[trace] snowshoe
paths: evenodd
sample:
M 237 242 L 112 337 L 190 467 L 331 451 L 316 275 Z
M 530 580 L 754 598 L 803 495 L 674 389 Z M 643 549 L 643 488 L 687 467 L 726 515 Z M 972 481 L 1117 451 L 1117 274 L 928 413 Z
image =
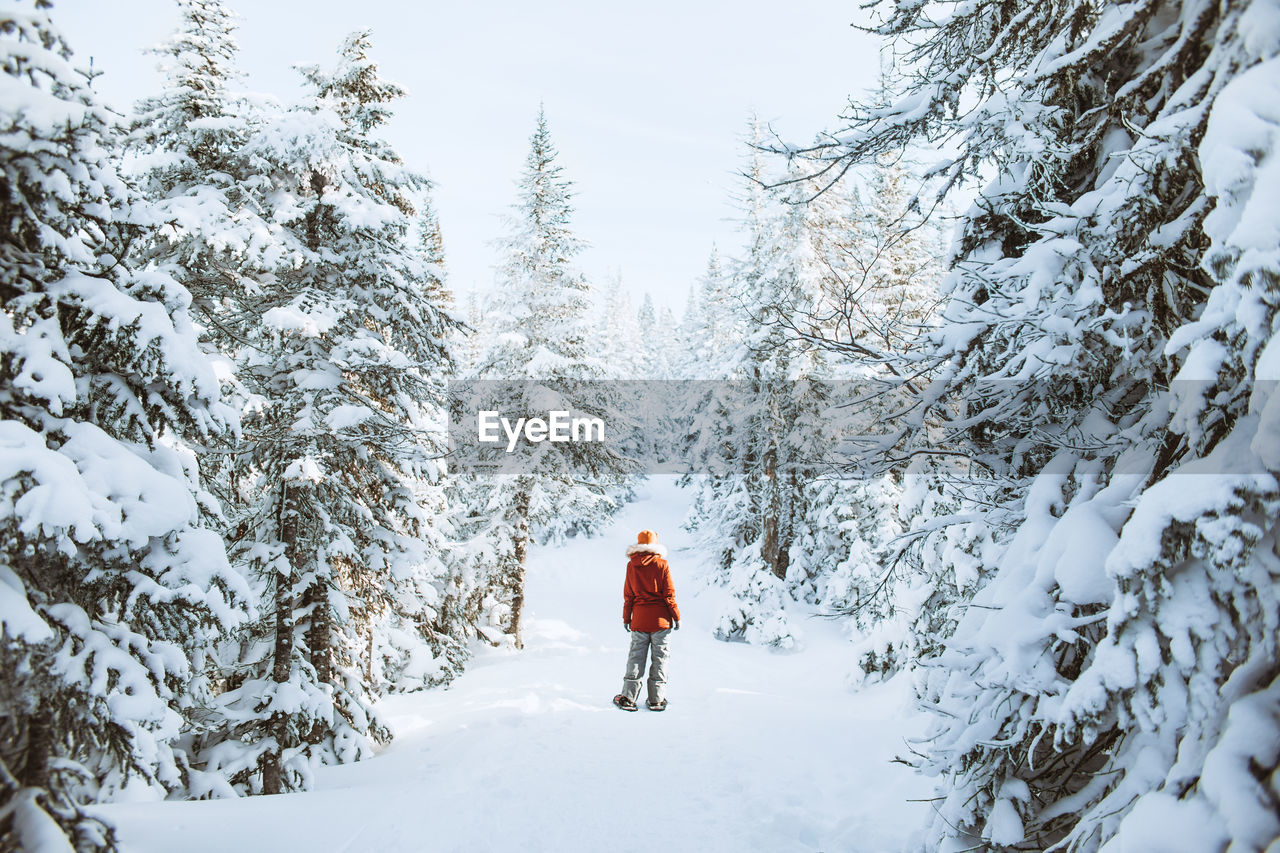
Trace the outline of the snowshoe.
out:
M 627 711 L 637 711 L 637 706 L 635 702 L 622 694 L 618 694 L 612 699 L 613 703 L 620 709 Z
M 667 701 L 664 697 L 659 703 L 648 702 L 646 703 L 647 707 L 650 711 L 664 711 L 667 707 Z

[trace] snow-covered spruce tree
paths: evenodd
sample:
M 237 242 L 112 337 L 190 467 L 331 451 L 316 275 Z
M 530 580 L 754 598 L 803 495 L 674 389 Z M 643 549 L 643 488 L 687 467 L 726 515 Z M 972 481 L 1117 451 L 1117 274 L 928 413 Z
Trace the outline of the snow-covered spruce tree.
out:
M 888 475 L 874 474 L 878 465 L 854 464 L 849 473 L 864 472 L 850 492 L 861 526 L 851 544 L 850 560 L 840 567 L 839 582 L 828 586 L 827 607 L 852 614 L 857 633 L 855 681 L 886 677 L 935 651 L 940 627 L 955 624 L 954 605 L 965 602 L 976 585 L 976 574 L 970 576 L 971 550 L 985 544 L 990 534 L 960 514 L 982 498 L 957 486 L 962 469 L 949 459 L 923 456 Z M 866 401 L 855 416 L 873 445 L 903 399 L 901 382 L 916 373 L 906 368 L 927 341 L 934 324 L 944 255 L 940 224 L 917 209 L 923 183 L 908 150 L 881 153 L 867 168 L 861 191 L 855 196 L 852 238 L 825 306 L 826 316 L 817 327 L 831 347 Z M 891 91 L 883 71 L 875 102 L 887 105 Z M 889 360 L 868 359 L 855 348 L 865 345 Z M 895 529 L 902 538 L 883 535 Z
M 940 228 L 914 208 L 922 182 L 905 151 L 886 153 L 854 172 L 850 191 L 838 184 L 824 190 L 822 181 L 801 174 L 792 191 L 814 211 L 815 251 L 821 260 L 820 297 L 781 302 L 774 317 L 801 344 L 829 354 L 830 375 L 844 380 L 843 434 L 832 435 L 847 447 L 879 444 L 879 435 L 902 402 L 903 367 L 927 339 L 942 272 Z M 831 467 L 805 506 L 813 515 L 796 526 L 806 534 L 795 546 L 790 580 L 796 593 L 819 604 L 825 611 L 850 616 L 849 630 L 857 639 L 859 666 L 852 677 L 888 676 L 915 658 L 918 620 L 941 599 L 923 603 L 932 590 L 945 590 L 947 581 L 934 575 L 942 566 L 923 569 L 921 538 L 948 538 L 934 514 L 911 513 L 900 518 L 918 529 L 903 537 L 898 506 L 902 471 L 887 474 L 874 460 L 851 459 Z M 937 510 L 939 491 L 950 487 L 935 463 L 922 460 L 912 470 L 920 509 Z M 888 82 L 882 73 L 875 103 L 888 102 Z M 920 482 L 930 474 L 935 478 L 927 486 Z
M 373 692 L 414 690 L 446 683 L 461 673 L 467 654 L 464 643 L 469 631 L 448 600 L 459 584 L 457 562 L 451 558 L 458 545 L 448 517 L 448 482 L 439 466 L 427 466 L 427 477 L 418 479 L 415 503 L 429 523 L 419 525 L 419 534 L 424 541 L 426 560 L 415 564 L 409 577 L 397 578 L 383 607 L 372 609 L 375 617 L 363 626 L 368 636 L 365 682 Z M 453 307 L 453 298 L 446 285 L 445 247 L 441 228 L 431 195 L 425 188 L 417 194 L 419 247 L 427 299 L 439 309 Z M 435 455 L 442 453 L 442 381 L 457 372 L 461 326 L 450 319 L 438 354 L 452 359 L 439 361 L 435 374 L 433 395 L 425 400 L 427 411 L 436 421 L 424 441 Z
M 609 372 L 598 353 L 592 352 L 590 285 L 571 263 L 584 245 L 571 229 L 572 185 L 559 165 L 544 111 L 540 108 L 505 240 L 494 300 L 499 308 L 491 333 L 492 339 L 475 374 L 481 379 L 502 381 L 483 405 L 509 418 L 546 416 L 549 407 L 600 418 L 615 407 L 601 382 L 586 387 L 582 381 L 607 379 Z M 594 528 L 618 507 L 614 494 L 634 465 L 602 442 L 544 443 L 517 474 L 493 474 L 480 498 L 486 515 L 500 522 L 490 528 L 490 535 L 500 537 L 485 550 L 503 561 L 497 582 L 501 606 L 507 610 L 504 631 L 520 648 L 527 551 L 533 537 L 554 538 Z
M 249 588 L 229 566 L 220 537 L 202 524 L 212 500 L 200 489 L 196 463 L 184 440 L 203 441 L 234 425 L 234 413 L 218 402 L 218 382 L 199 349 L 189 315 L 189 294 L 164 274 L 136 272 L 120 250 L 145 234 L 131 223 L 132 198 L 115 171 L 112 125 L 47 14 L 47 3 L 9 4 L 0 13 L 0 56 L 6 93 L 0 104 L 8 131 L 0 142 L 0 281 L 0 420 L 3 498 L 0 505 L 0 838 L 3 849 L 112 849 L 112 832 L 80 809 L 85 802 L 105 800 L 130 783 L 182 789 L 184 757 L 172 748 L 200 676 L 202 654 L 216 636 L 244 620 Z
M 164 90 L 137 103 L 126 140 L 125 169 L 139 189 L 138 214 L 154 226 L 147 238 L 135 244 L 134 255 L 150 269 L 164 271 L 192 292 L 192 314 L 204 348 L 218 366 L 224 399 L 243 411 L 247 393 L 232 368 L 257 320 L 254 301 L 264 283 L 271 283 L 277 269 L 301 262 L 303 253 L 278 222 L 264 216 L 263 192 L 269 180 L 246 152 L 246 142 L 278 107 L 271 100 L 238 91 L 236 16 L 218 0 L 179 0 L 180 25 L 170 39 L 152 51 L 162 56 Z M 221 703 L 212 695 L 238 682 L 241 652 L 262 629 L 261 623 L 252 623 L 220 641 L 207 658 L 208 689 L 193 698 L 198 707 L 195 723 L 184 730 L 183 747 L 193 753 L 189 791 L 198 796 L 226 788 L 227 778 L 204 770 L 200 753 L 206 738 L 216 739 L 233 724 L 221 715 Z M 200 452 L 201 466 L 220 505 L 234 511 L 238 500 L 233 452 L 239 435 L 225 435 L 223 441 Z M 261 598 L 263 584 L 254 591 Z
M 664 305 L 663 311 L 667 311 L 667 316 L 662 316 L 653 304 L 653 296 L 646 292 L 636 312 L 636 332 L 639 337 L 639 351 L 636 358 L 635 375 L 636 379 L 671 379 L 671 358 L 675 349 L 675 332 L 669 311 Z
M 791 588 L 809 582 L 808 568 L 818 564 L 814 554 L 795 546 L 811 509 L 809 490 L 829 446 L 825 415 L 828 387 L 807 381 L 828 377 L 822 351 L 798 345 L 778 317 L 786 306 L 813 314 L 825 288 L 823 282 L 834 262 L 834 247 L 848 227 L 848 209 L 832 191 L 811 204 L 801 203 L 802 184 L 793 184 L 784 194 L 775 194 L 771 206 L 757 212 L 748 207 L 748 232 L 761 235 L 751 241 L 741 275 L 740 305 L 749 331 L 737 355 L 736 373 L 742 377 L 741 402 L 746 418 L 740 425 L 738 485 L 729 477 L 724 484 L 737 486 L 746 498 L 725 504 L 746 510 L 737 522 L 714 533 L 740 545 L 728 561 L 727 583 L 733 594 L 730 610 L 720 621 L 716 633 L 726 639 L 743 638 L 782 647 L 793 647 L 795 638 L 782 605 L 791 595 Z M 802 558 L 802 565 L 791 567 L 792 554 Z
M 423 194 L 419 200 L 418 225 L 423 261 L 436 267 L 435 278 L 443 283 L 446 277 L 446 258 L 443 234 L 438 215 L 430 196 Z
M 658 308 L 655 327 L 656 337 L 661 353 L 660 363 L 661 379 L 670 379 L 675 378 L 675 371 L 678 358 L 679 337 L 678 336 L 679 324 L 671 307 L 664 304 Z
M 137 102 L 126 140 L 125 170 L 139 190 L 138 212 L 154 226 L 149 239 L 133 248 L 136 256 L 151 268 L 165 271 L 192 292 L 192 312 L 205 349 L 219 365 L 225 400 L 243 410 L 247 393 L 237 380 L 232 365 L 261 317 L 257 301 L 262 287 L 273 282 L 277 270 L 303 262 L 304 249 L 269 215 L 270 179 L 262 162 L 253 157 L 246 144 L 280 107 L 270 98 L 238 91 L 237 45 L 234 38 L 237 16 L 219 0 L 178 0 L 180 24 L 169 40 L 151 51 L 161 56 L 166 85 L 160 93 Z M 227 436 L 227 444 L 201 456 L 213 491 L 225 506 L 236 504 L 230 450 L 239 437 Z
M 777 429 L 761 423 L 760 413 L 772 414 L 767 405 L 756 405 L 747 385 L 757 379 L 748 363 L 767 354 L 765 349 L 748 349 L 743 343 L 758 326 L 748 307 L 756 304 L 776 247 L 775 232 L 779 222 L 763 189 L 764 161 L 756 147 L 763 136 L 759 123 L 753 115 L 749 124 L 749 157 L 745 171 L 744 192 L 739 202 L 746 245 L 743 257 L 734 261 L 724 288 L 707 280 L 707 287 L 716 289 L 726 336 L 714 339 L 718 363 L 708 365 L 703 377 L 730 381 L 707 383 L 692 409 L 693 423 L 683 450 L 697 474 L 685 475 L 685 483 L 694 485 L 694 495 L 685 525 L 694 532 L 704 552 L 713 555 L 708 567 L 710 580 L 733 589 L 728 612 L 721 614 L 714 632 L 723 639 L 743 639 L 776 644 L 795 643 L 780 608 L 785 597 L 780 579 L 762 562 L 759 551 L 762 521 L 758 470 L 762 465 L 759 445 L 777 436 Z M 759 626 L 770 626 L 763 634 Z
M 689 353 L 689 370 L 684 378 L 702 381 L 689 385 L 693 396 L 682 454 L 694 464 L 680 481 L 694 493 L 684 524 L 714 556 L 708 568 L 712 579 L 723 583 L 727 568 L 745 543 L 720 534 L 722 530 L 741 529 L 733 520 L 745 512 L 745 493 L 735 487 L 742 478 L 733 479 L 739 443 L 738 430 L 746 427 L 737 421 L 742 413 L 733 399 L 734 389 L 728 382 L 736 373 L 736 359 L 744 319 L 732 291 L 732 279 L 720 261 L 719 252 L 713 248 L 705 275 L 698 281 L 700 324 L 691 331 L 699 346 Z
M 827 448 L 820 439 L 825 391 L 822 386 L 807 387 L 803 380 L 827 378 L 825 354 L 821 350 L 800 346 L 787 332 L 781 320 L 784 312 L 811 313 L 822 299 L 832 267 L 837 262 L 833 248 L 848 228 L 848 208 L 835 188 L 806 204 L 804 184 L 794 184 L 776 195 L 773 206 L 776 223 L 770 230 L 773 243 L 766 247 L 755 270 L 756 287 L 742 296 L 748 327 L 740 370 L 748 385 L 756 446 L 749 451 L 758 461 L 746 474 L 758 501 L 763 555 L 771 574 L 786 580 L 790 566 L 790 553 L 798 523 L 807 510 L 803 486 L 814 470 L 796 468 L 806 462 L 816 463 Z
M 1172 429 L 1194 456 L 1140 494 L 1106 566 L 1118 587 L 1096 655 L 1067 693 L 1058 716 L 1060 741 L 1106 742 L 1114 731 L 1124 731 L 1105 771 L 1124 771 L 1110 786 L 1093 785 L 1089 806 L 1067 838 L 1081 849 L 1115 833 L 1107 848 L 1167 847 L 1188 842 L 1207 849 L 1271 850 L 1280 842 L 1280 489 L 1280 394 L 1280 229 L 1273 211 L 1280 184 L 1280 34 L 1271 10 L 1257 6 L 1223 18 L 1207 68 L 1240 69 L 1216 95 L 1197 152 L 1206 191 L 1214 206 L 1202 223 L 1209 242 L 1201 263 L 1216 283 L 1198 317 L 1176 330 L 1165 347 L 1168 354 L 1183 354 L 1174 382 Z M 1153 775 L 1131 770 L 1144 762 Z
M 458 565 L 451 557 L 458 546 L 456 532 L 448 521 L 448 480 L 438 464 L 425 467 L 426 477 L 417 477 L 414 502 L 427 522 L 417 525 L 425 559 L 414 563 L 408 576 L 395 577 L 384 601 L 365 612 L 356 627 L 366 633 L 368 646 L 364 651 L 365 685 L 374 693 L 410 691 L 447 683 L 461 672 L 468 655 L 464 644 L 469 631 L 450 605 L 450 594 L 459 586 Z M 413 199 L 418 208 L 417 233 L 424 298 L 438 310 L 451 308 L 455 301 L 446 286 L 445 246 L 441 227 L 429 189 L 423 186 Z M 434 392 L 424 400 L 424 413 L 435 421 L 421 440 L 434 456 L 443 452 L 441 413 L 443 381 L 457 371 L 460 325 L 450 318 L 444 332 L 434 375 L 429 374 Z
M 193 293 L 193 312 L 204 350 L 225 365 L 233 365 L 258 321 L 256 299 L 263 285 L 273 282 L 276 269 L 302 261 L 303 249 L 277 222 L 263 216 L 270 182 L 261 164 L 250 156 L 245 143 L 268 119 L 262 110 L 279 109 L 271 102 L 258 103 L 233 88 L 237 80 L 234 14 L 217 0 L 179 1 L 180 23 L 172 38 L 153 51 L 163 57 L 164 90 L 138 102 L 127 139 L 126 168 L 142 193 L 139 209 L 156 227 L 134 251 L 150 268 L 165 270 Z M 205 771 L 202 753 L 209 741 L 219 742 L 241 719 L 237 711 L 224 718 L 221 702 L 202 695 L 198 726 L 189 726 L 184 738 L 195 755 L 189 790 L 197 796 L 228 789 L 228 777 L 237 775 L 233 769 Z M 215 690 L 242 682 L 241 659 L 256 641 L 265 642 L 265 625 L 255 622 L 222 641 L 209 659 Z M 215 493 L 233 514 L 240 500 L 232 451 L 238 436 L 227 436 L 226 445 L 201 455 Z M 220 373 L 226 398 L 243 410 L 248 392 L 229 368 Z
M 636 313 L 632 306 L 629 292 L 624 285 L 620 270 L 612 276 L 604 291 L 604 299 L 601 308 L 602 315 L 598 324 L 599 333 L 594 344 L 611 378 L 626 380 L 644 378 L 640 370 L 642 348 Z
M 723 358 L 705 366 L 701 378 L 726 382 L 708 382 L 692 407 L 692 424 L 683 445 L 683 454 L 691 463 L 691 471 L 682 478 L 682 484 L 693 488 L 694 494 L 684 525 L 694 533 L 702 551 L 713 556 L 706 567 L 710 581 L 720 584 L 730 583 L 731 568 L 757 536 L 758 522 L 747 487 L 746 470 L 754 463 L 750 451 L 752 436 L 751 412 L 741 405 L 741 383 L 746 375 L 742 366 L 748 354 L 741 345 L 749 324 L 744 295 L 756 292 L 771 244 L 770 231 L 774 224 L 763 187 L 764 161 L 754 146 L 761 140 L 761 128 L 753 115 L 749 124 L 750 155 L 745 169 L 744 192 L 739 201 L 742 216 L 740 227 L 746 241 L 744 257 L 733 262 L 726 286 L 722 288 L 725 324 L 732 331 L 715 350 Z
M 690 285 L 685 302 L 685 306 L 676 331 L 676 351 L 673 355 L 671 370 L 673 379 L 691 379 L 699 369 L 693 359 L 698 347 L 697 335 L 705 329 L 706 325 L 703 315 L 698 285 Z
M 445 541 L 432 520 L 441 507 L 445 383 L 454 370 L 453 342 L 460 327 L 452 315 L 453 297 L 445 284 L 444 245 L 427 180 L 407 168 L 397 153 L 374 133 L 391 117 L 387 104 L 403 96 L 400 87 L 380 77 L 375 63 L 369 57 L 369 33 L 361 30 L 347 38 L 333 73 L 311 68 L 303 71 L 317 93 L 317 110 L 333 109 L 342 120 L 336 162 L 345 162 L 351 170 L 345 223 L 332 222 L 311 249 L 322 246 L 333 255 L 325 260 L 341 274 L 347 296 L 363 304 L 363 326 L 334 359 L 368 416 L 359 426 L 337 427 L 361 436 L 378 460 L 364 460 L 386 483 L 383 506 L 364 498 L 380 528 L 365 535 L 364 559 L 391 572 L 383 580 L 385 594 L 402 598 L 406 589 L 417 605 L 434 603 L 430 587 L 446 583 L 438 557 Z M 435 628 L 428 610 L 396 610 L 391 611 L 416 623 L 416 633 L 438 650 L 453 647 Z M 363 218 L 374 204 L 385 218 L 373 225 Z M 356 451 L 353 459 L 364 459 L 366 451 Z M 414 228 L 415 207 L 422 217 Z
M 925 692 L 940 713 L 921 763 L 945 781 L 930 840 L 934 849 L 1267 849 L 1280 834 L 1276 816 L 1277 607 L 1275 411 L 1268 391 L 1276 290 L 1274 223 L 1253 201 L 1275 195 L 1275 63 L 1280 37 L 1271 5 L 1152 1 L 1139 3 L 1010 5 L 1001 3 L 884 5 L 883 35 L 896 36 L 914 70 L 906 96 L 889 108 L 854 112 L 853 126 L 811 153 L 834 167 L 899 147 L 912 139 L 949 137 L 961 154 L 942 172 L 953 182 L 991 162 L 1000 169 L 967 215 L 935 348 L 954 409 L 955 447 L 988 470 L 1017 510 L 1003 515 L 1011 538 L 998 559 L 984 554 L 981 574 L 990 576 L 939 655 Z M 919 430 L 919 419 L 904 419 L 900 430 Z
M 732 372 L 728 359 L 741 340 L 742 317 L 731 291 L 732 281 L 721 259 L 718 249 L 714 245 L 708 257 L 706 269 L 695 285 L 696 312 L 688 324 L 684 356 L 688 359 L 689 368 L 683 376 L 689 379 L 712 379 L 727 378 Z
M 312 93 L 301 107 L 274 116 L 249 139 L 245 150 L 267 178 L 263 203 L 303 254 L 302 263 L 277 269 L 255 299 L 257 322 L 241 355 L 237 374 L 253 395 L 236 461 L 240 502 L 235 508 L 237 555 L 262 573 L 270 603 L 269 636 L 245 645 L 244 679 L 220 698 L 230 726 L 205 744 L 204 758 L 212 786 L 222 774 L 243 789 L 270 793 L 307 786 L 314 764 L 357 760 L 390 734 L 371 709 L 370 679 L 385 643 L 396 639 L 371 635 L 388 623 L 451 656 L 455 647 L 434 623 L 443 585 L 429 507 L 437 505 L 443 380 L 450 371 L 448 296 L 414 226 L 415 204 L 428 187 L 378 135 L 402 89 L 380 77 L 369 55 L 369 33 L 357 32 L 344 41 L 335 70 L 302 69 Z M 421 611 L 396 614 L 406 601 L 416 601 Z
M 132 121 L 127 166 L 146 202 L 145 210 L 156 226 L 153 238 L 136 252 L 152 266 L 165 269 L 190 291 L 208 349 L 227 355 L 239 347 L 252 313 L 244 309 L 245 296 L 257 290 L 258 279 L 268 271 L 297 261 L 297 254 L 283 236 L 280 223 L 264 218 L 259 200 L 261 173 L 245 155 L 245 142 L 264 119 L 260 111 L 274 107 L 234 89 L 241 78 L 236 66 L 235 15 L 219 0 L 178 0 L 180 23 L 172 38 L 153 51 L 161 56 L 167 84 L 161 93 L 138 102 Z

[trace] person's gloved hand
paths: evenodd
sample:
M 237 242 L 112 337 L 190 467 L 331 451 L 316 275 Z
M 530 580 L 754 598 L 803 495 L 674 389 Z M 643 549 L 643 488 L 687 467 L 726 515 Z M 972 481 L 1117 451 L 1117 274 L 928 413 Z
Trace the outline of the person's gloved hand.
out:
M 678 620 L 672 620 L 672 625 L 674 630 L 679 630 L 680 625 Z
M 624 622 L 624 628 L 629 634 L 631 630 L 628 622 Z

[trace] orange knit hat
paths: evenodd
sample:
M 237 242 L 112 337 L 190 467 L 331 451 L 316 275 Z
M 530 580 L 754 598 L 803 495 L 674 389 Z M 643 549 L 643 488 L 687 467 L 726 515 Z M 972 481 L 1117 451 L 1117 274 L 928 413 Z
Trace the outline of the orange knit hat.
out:
M 637 536 L 637 541 L 626 549 L 626 553 L 629 557 L 639 553 L 651 553 L 665 558 L 667 552 L 667 548 L 658 542 L 657 534 L 651 530 L 642 530 Z

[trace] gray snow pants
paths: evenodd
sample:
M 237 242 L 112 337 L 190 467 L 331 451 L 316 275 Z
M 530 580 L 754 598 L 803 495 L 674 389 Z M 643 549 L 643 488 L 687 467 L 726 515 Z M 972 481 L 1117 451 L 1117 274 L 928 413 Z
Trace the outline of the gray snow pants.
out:
M 644 632 L 632 631 L 622 694 L 634 702 L 638 700 L 641 687 L 641 679 L 650 650 L 652 654 L 648 675 L 648 702 L 653 703 L 661 702 L 664 697 L 667 663 L 669 655 L 669 638 L 673 629 L 669 628 L 653 632 Z

